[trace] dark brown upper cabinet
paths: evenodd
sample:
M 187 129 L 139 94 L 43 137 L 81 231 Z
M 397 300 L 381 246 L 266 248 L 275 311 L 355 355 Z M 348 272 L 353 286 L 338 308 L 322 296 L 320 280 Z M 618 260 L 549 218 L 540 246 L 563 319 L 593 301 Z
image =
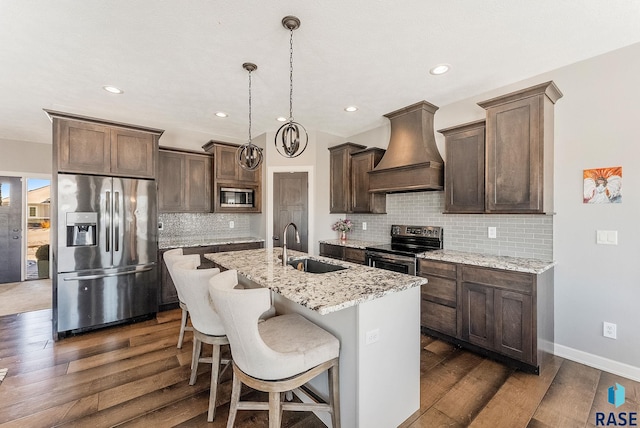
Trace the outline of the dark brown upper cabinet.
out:
M 118 176 L 154 179 L 156 177 L 158 141 L 163 132 L 162 130 L 140 127 L 48 110 L 45 110 L 53 120 L 53 126 L 54 171 L 63 172 Z
M 445 213 L 483 213 L 485 209 L 485 119 L 437 131 L 445 136 L 446 157 L 445 180 Z
M 352 153 L 366 149 L 366 146 L 352 143 L 344 143 L 337 146 L 329 147 L 330 157 L 330 213 L 346 213 L 351 212 L 351 205 L 352 201 L 351 194 L 351 155 Z
M 330 148 L 330 213 L 385 213 L 386 207 L 386 194 L 373 194 L 369 192 L 369 172 L 377 165 L 385 151 L 377 148 L 371 148 L 353 143 L 345 143 Z
M 352 201 L 351 208 L 353 213 L 386 213 L 386 194 L 382 193 L 369 193 L 369 172 L 376 166 L 384 154 L 386 150 L 378 148 L 369 148 L 362 151 L 356 152 L 351 154 L 351 193 Z
M 212 211 L 212 177 L 212 156 L 204 153 L 196 153 L 166 148 L 160 148 L 159 153 L 158 198 L 158 209 L 160 213 L 177 212 L 205 213 Z
M 262 204 L 262 163 L 255 171 L 247 170 L 241 167 L 238 161 L 238 157 L 237 152 L 239 145 L 211 140 L 203 146 L 203 150 L 213 154 L 213 176 L 214 212 L 223 213 L 260 213 Z M 220 197 L 222 188 L 237 189 L 253 192 L 253 207 L 236 207 L 222 206 Z
M 556 85 L 552 81 L 477 103 L 486 110 L 486 133 L 485 208 L 486 212 L 501 213 L 553 213 L 553 138 L 554 120 L 553 116 L 554 104 L 563 95 Z

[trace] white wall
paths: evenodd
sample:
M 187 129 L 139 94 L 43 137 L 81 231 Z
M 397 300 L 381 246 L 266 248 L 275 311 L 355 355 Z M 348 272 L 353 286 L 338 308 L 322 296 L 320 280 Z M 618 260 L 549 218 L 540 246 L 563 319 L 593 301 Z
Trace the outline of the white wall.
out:
M 555 330 L 556 352 L 561 355 L 640 379 L 640 310 L 640 273 L 638 267 L 640 255 L 640 143 L 636 124 L 640 115 L 640 43 L 612 52 L 442 107 L 435 114 L 435 130 L 483 118 L 485 111 L 475 103 L 553 79 L 564 95 L 555 105 L 555 177 L 554 258 L 558 263 L 555 272 Z M 623 166 L 623 196 L 621 205 L 588 205 L 582 203 L 583 169 Z M 619 246 L 596 245 L 595 234 L 599 230 L 618 230 Z M 382 127 L 377 131 L 360 134 L 348 139 L 361 144 L 375 145 L 381 134 L 388 131 Z M 617 323 L 618 340 L 603 338 L 602 321 Z M 436 133 L 439 150 L 444 154 L 443 137 Z M 416 93 L 416 101 L 428 98 L 428 94 Z M 374 135 L 371 141 L 357 137 Z
M 4 173 L 9 172 L 14 172 L 18 175 L 30 175 L 31 173 L 40 174 L 51 174 L 52 168 L 52 145 L 30 142 L 0 139 L 0 171 Z

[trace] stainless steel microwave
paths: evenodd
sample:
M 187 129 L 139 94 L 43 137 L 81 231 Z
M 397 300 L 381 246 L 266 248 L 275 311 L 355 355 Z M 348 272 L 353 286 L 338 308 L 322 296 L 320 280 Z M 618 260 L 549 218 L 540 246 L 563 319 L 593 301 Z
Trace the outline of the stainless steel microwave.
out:
M 221 207 L 244 207 L 253 208 L 255 199 L 254 189 L 249 189 L 231 188 L 221 187 L 219 194 Z

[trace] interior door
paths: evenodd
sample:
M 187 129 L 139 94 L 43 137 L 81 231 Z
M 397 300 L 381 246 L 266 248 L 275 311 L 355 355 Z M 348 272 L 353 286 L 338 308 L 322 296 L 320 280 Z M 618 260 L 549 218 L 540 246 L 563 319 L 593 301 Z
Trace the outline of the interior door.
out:
M 22 222 L 22 179 L 18 177 L 6 177 L 2 176 L 0 179 L 0 261 L 0 283 L 20 282 L 21 278 L 22 238 L 23 237 Z
M 300 243 L 296 244 L 294 228 L 289 227 L 287 231 L 287 248 L 304 252 L 308 252 L 308 176 L 307 172 L 302 172 L 288 173 L 274 173 L 273 235 L 274 237 L 273 247 L 281 247 L 283 243 L 283 232 L 284 228 L 288 223 L 292 222 L 297 226 L 300 239 Z

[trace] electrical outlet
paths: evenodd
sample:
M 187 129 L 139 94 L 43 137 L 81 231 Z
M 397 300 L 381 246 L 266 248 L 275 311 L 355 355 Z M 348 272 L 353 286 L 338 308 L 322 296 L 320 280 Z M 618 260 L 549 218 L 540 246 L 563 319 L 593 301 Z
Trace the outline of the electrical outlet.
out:
M 488 227 L 488 238 L 495 239 L 497 236 L 497 228 L 495 227 Z
M 163 229 L 163 222 L 158 222 L 158 230 L 162 231 Z
M 367 345 L 374 343 L 378 341 L 379 341 L 380 335 L 379 329 L 375 329 L 366 332 L 366 336 L 365 340 Z
M 603 336 L 609 338 L 613 339 L 617 339 L 617 325 L 613 323 L 605 322 L 603 322 Z
M 367 222 L 362 222 L 362 230 L 367 230 Z
M 232 229 L 235 227 L 234 221 L 229 221 L 229 228 Z

